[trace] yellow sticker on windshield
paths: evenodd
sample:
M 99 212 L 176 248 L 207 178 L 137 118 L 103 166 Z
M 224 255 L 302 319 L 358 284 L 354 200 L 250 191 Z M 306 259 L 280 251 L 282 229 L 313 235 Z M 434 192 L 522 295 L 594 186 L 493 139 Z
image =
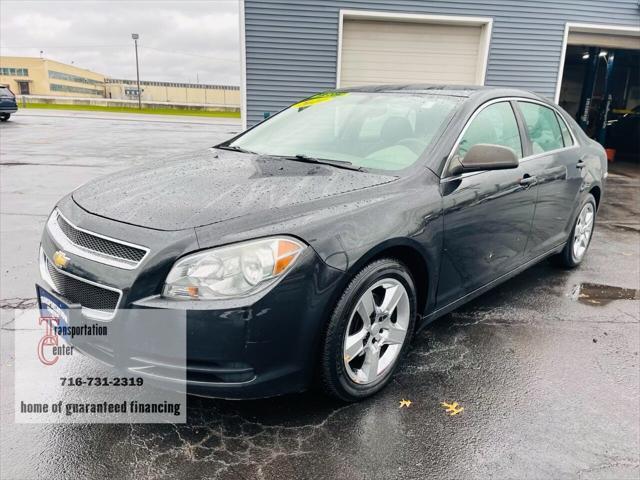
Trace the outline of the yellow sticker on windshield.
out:
M 325 92 L 313 96 L 307 99 L 292 105 L 293 108 L 304 108 L 313 105 L 331 100 L 336 97 L 345 95 L 349 92 Z

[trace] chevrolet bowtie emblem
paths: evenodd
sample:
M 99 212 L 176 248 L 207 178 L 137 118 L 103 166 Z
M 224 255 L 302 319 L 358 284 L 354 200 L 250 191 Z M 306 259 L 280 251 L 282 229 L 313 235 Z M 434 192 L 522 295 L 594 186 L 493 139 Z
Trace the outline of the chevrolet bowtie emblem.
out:
M 53 262 L 56 267 L 61 268 L 66 268 L 69 263 L 70 259 L 67 257 L 63 251 L 58 250 L 54 253 L 53 258 Z

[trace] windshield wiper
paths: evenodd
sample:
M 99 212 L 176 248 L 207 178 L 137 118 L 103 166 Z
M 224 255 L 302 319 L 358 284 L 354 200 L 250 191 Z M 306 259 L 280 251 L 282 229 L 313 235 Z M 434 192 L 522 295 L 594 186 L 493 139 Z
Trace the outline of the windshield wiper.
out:
M 304 154 L 297 154 L 293 156 L 282 156 L 282 158 L 308 163 L 317 164 L 328 165 L 340 168 L 358 171 L 363 171 L 362 167 L 357 166 L 352 163 L 348 161 L 345 161 L 328 159 L 312 157 Z
M 273 155 L 276 157 L 285 158 L 291 160 L 308 163 L 328 165 L 340 168 L 358 171 L 363 171 L 362 167 L 357 166 L 348 161 L 345 161 L 328 159 L 312 157 L 304 154 L 298 154 L 291 156 Z M 212 148 L 228 150 L 242 153 L 257 154 L 254 152 L 235 145 L 218 145 Z
M 241 148 L 241 147 L 233 145 L 218 145 L 212 148 L 214 148 L 228 150 L 243 153 L 255 154 L 255 152 Z

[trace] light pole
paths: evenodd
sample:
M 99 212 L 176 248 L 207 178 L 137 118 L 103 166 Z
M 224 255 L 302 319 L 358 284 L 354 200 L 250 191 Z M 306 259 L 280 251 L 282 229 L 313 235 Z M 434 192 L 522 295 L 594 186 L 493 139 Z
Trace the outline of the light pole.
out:
M 138 52 L 138 46 L 137 41 L 139 37 L 138 33 L 133 33 L 131 36 L 134 41 L 135 49 L 136 66 L 137 88 L 138 104 L 140 110 L 141 108 L 141 96 L 140 79 L 139 75 Z

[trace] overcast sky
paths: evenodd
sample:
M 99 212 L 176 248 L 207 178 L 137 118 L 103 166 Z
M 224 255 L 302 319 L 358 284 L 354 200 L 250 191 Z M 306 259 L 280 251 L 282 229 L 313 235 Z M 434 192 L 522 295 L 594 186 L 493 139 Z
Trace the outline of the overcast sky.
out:
M 96 71 L 112 78 L 135 79 L 135 60 L 132 33 L 139 33 L 140 76 L 142 80 L 191 82 L 240 85 L 238 0 L 164 1 L 46 1 L 0 0 L 0 54 L 12 56 L 39 56 L 42 49 L 44 57 Z

